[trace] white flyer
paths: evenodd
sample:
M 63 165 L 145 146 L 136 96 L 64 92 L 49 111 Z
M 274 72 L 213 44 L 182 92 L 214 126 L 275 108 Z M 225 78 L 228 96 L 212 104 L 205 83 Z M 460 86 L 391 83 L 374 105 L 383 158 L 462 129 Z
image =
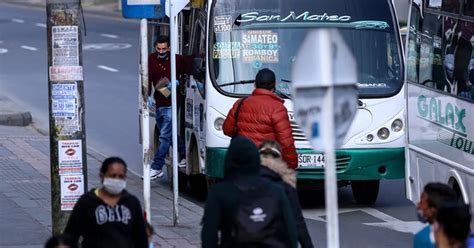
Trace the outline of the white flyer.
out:
M 62 175 L 60 177 L 61 191 L 60 196 L 61 194 L 61 199 L 60 203 L 61 207 L 61 211 L 68 211 L 72 210 L 76 203 L 84 192 L 84 175 Z
M 79 66 L 79 49 L 78 26 L 52 26 L 52 66 Z
M 82 154 L 82 140 L 78 139 L 79 140 L 58 140 L 58 150 L 59 170 L 59 174 L 61 175 L 82 174 L 83 161 Z

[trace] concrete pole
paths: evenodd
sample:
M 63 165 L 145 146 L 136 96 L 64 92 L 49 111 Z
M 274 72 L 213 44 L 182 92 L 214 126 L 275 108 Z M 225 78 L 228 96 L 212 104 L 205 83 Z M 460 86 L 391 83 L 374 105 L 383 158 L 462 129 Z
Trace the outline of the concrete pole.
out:
M 72 210 L 79 197 L 87 191 L 87 158 L 85 121 L 83 68 L 82 51 L 82 41 L 80 25 L 80 0 L 47 0 L 46 4 L 47 18 L 48 70 L 48 93 L 49 109 L 50 143 L 51 188 L 52 228 L 53 234 L 59 234 L 64 230 Z

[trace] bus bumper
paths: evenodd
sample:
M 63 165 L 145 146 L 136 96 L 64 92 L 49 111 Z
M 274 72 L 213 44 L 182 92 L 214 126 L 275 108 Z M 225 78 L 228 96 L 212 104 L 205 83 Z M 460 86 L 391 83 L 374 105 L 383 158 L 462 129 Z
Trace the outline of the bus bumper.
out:
M 341 149 L 336 151 L 336 171 L 338 180 L 366 180 L 389 179 L 399 179 L 404 178 L 405 169 L 404 168 L 405 164 L 404 149 L 403 147 L 399 148 L 365 149 Z M 324 168 L 299 168 L 297 176 L 298 180 L 313 180 L 324 179 Z M 309 152 L 307 150 L 298 150 L 299 153 Z
M 404 178 L 404 167 L 405 163 L 404 148 L 365 149 L 342 149 L 336 151 L 337 160 L 336 171 L 339 180 L 365 180 L 388 179 L 399 179 Z M 206 148 L 206 175 L 211 177 L 222 178 L 224 174 L 224 160 L 227 148 Z M 299 168 L 297 176 L 299 181 L 310 180 L 320 180 L 324 179 L 324 168 Z M 302 149 L 296 151 L 299 153 L 304 153 L 313 152 L 310 150 Z

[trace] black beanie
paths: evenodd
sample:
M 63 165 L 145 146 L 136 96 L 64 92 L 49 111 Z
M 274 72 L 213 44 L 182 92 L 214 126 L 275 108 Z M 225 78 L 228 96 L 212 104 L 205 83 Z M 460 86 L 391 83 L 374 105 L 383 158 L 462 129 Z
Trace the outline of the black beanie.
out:
M 255 144 L 249 139 L 245 137 L 237 136 L 232 139 L 225 158 L 225 177 L 230 176 L 229 174 L 237 173 L 242 174 L 258 174 L 260 166 L 260 158 L 258 150 Z

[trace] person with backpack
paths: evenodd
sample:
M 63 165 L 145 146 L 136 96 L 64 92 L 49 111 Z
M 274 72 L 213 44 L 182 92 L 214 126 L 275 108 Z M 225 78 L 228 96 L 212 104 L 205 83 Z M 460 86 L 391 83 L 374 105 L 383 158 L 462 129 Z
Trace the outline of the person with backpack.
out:
M 296 247 L 297 239 L 296 226 L 290 204 L 282 187 L 274 183 L 259 177 L 260 159 L 257 147 L 252 141 L 244 137 L 238 136 L 232 139 L 225 158 L 224 179 L 211 187 L 206 201 L 202 223 L 203 227 L 201 233 L 202 247 Z
M 260 175 L 261 177 L 278 184 L 283 187 L 287 196 L 293 211 L 296 223 L 298 241 L 302 248 L 313 248 L 313 246 L 302 212 L 296 188 L 296 174 L 294 170 L 288 168 L 286 164 L 282 159 L 281 147 L 278 142 L 271 140 L 265 140 L 259 148 L 261 162 Z

